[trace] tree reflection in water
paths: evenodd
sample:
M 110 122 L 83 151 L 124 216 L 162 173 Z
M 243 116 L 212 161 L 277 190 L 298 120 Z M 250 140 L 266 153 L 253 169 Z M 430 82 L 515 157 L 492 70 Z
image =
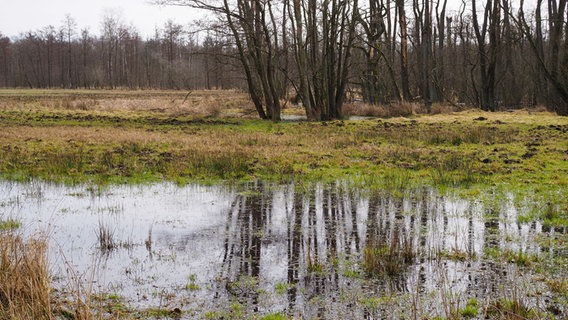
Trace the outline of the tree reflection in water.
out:
M 192 317 L 219 318 L 246 318 L 280 311 L 295 318 L 360 319 L 456 317 L 457 311 L 474 297 L 482 310 L 501 298 L 519 298 L 521 303 L 537 310 L 550 308 L 560 317 L 568 313 L 564 298 L 551 291 L 545 275 L 537 280 L 522 264 L 535 255 L 559 269 L 558 279 L 565 279 L 563 265 L 554 266 L 557 257 L 567 255 L 565 241 L 535 241 L 536 236 L 542 239 L 562 239 L 566 237 L 566 228 L 546 228 L 539 222 L 519 223 L 519 215 L 539 199 L 520 200 L 506 195 L 489 195 L 482 201 L 469 201 L 439 194 L 433 189 L 426 188 L 394 194 L 384 191 L 355 190 L 340 182 L 306 186 L 283 186 L 257 182 L 238 187 L 161 184 L 141 187 L 116 186 L 100 194 L 91 194 L 82 187 L 68 187 L 36 182 L 24 184 L 0 182 L 0 208 L 4 212 L 15 212 L 29 234 L 46 228 L 53 231 L 51 236 L 54 286 L 62 293 L 68 287 L 67 272 L 70 265 L 81 275 L 89 274 L 95 258 L 103 254 L 104 261 L 96 266 L 99 273 L 94 278 L 101 291 L 119 294 L 129 303 L 140 308 L 159 306 L 184 309 Z M 102 221 L 112 228 L 118 247 L 110 252 L 101 252 L 96 232 Z M 61 259 L 62 251 L 70 260 Z
M 505 238 L 512 235 L 526 240 L 531 233 L 542 231 L 536 223 L 525 228 L 517 223 L 515 209 L 501 205 L 486 206 L 472 202 L 448 199 L 427 188 L 399 195 L 377 192 L 368 196 L 355 192 L 341 183 L 310 186 L 299 192 L 295 186 L 282 187 L 256 182 L 246 186 L 245 190 L 237 195 L 227 216 L 219 284 L 214 295 L 216 299 L 235 299 L 253 311 L 270 312 L 281 311 L 304 318 L 358 318 L 405 317 L 424 314 L 446 315 L 469 298 L 486 299 L 500 294 L 508 277 L 515 276 L 507 265 L 488 262 L 483 258 L 485 249 L 497 248 L 504 250 L 511 245 Z M 413 255 L 394 261 L 401 264 L 396 272 L 379 272 L 371 274 L 365 272 L 365 251 L 375 245 L 378 253 L 383 250 L 411 250 Z M 520 245 L 511 249 L 534 253 L 540 249 L 531 241 L 519 241 Z M 286 290 L 281 294 L 275 293 L 275 284 L 281 284 Z

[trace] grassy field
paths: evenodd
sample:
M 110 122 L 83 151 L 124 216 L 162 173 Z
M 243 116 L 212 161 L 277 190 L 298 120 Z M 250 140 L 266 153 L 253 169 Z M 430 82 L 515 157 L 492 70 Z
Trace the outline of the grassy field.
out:
M 5 179 L 24 180 L 34 178 L 70 183 L 92 182 L 102 184 L 110 182 L 125 183 L 150 182 L 165 179 L 179 182 L 260 179 L 283 181 L 298 180 L 347 179 L 370 186 L 402 188 L 420 185 L 455 186 L 496 185 L 511 185 L 519 187 L 552 185 L 563 188 L 568 182 L 568 119 L 545 113 L 531 113 L 525 110 L 491 114 L 478 111 L 469 111 L 431 116 L 418 115 L 414 117 L 318 123 L 304 122 L 274 123 L 251 119 L 252 111 L 243 93 L 221 91 L 192 93 L 184 103 L 184 92 L 25 91 L 3 90 L 0 94 L 1 153 L 0 174 Z
M 0 90 L 0 178 L 19 181 L 38 179 L 69 184 L 83 183 L 101 185 L 116 183 L 148 183 L 166 180 L 181 183 L 235 183 L 257 179 L 284 183 L 293 181 L 297 184 L 343 180 L 363 190 L 385 190 L 396 192 L 427 186 L 435 186 L 443 192 L 450 192 L 472 198 L 482 198 L 484 194 L 499 192 L 510 193 L 521 199 L 526 197 L 536 198 L 535 209 L 525 213 L 523 219 L 538 220 L 552 227 L 568 227 L 568 127 L 568 119 L 548 113 L 524 110 L 502 113 L 489 113 L 473 110 L 435 115 L 414 115 L 403 118 L 374 119 L 322 122 L 288 121 L 274 123 L 254 119 L 254 112 L 245 94 L 233 91 L 170 92 L 156 91 L 82 91 Z M 301 115 L 301 109 L 289 107 L 284 114 Z
M 424 186 L 432 186 L 473 196 L 489 189 L 546 197 L 555 203 L 565 201 L 557 198 L 568 188 L 568 119 L 548 113 L 523 110 L 504 113 L 486 113 L 475 110 L 435 115 L 416 115 L 404 118 L 375 119 L 323 122 L 307 122 L 303 121 L 275 123 L 254 119 L 254 112 L 244 93 L 229 91 L 206 91 L 192 92 L 184 103 L 187 92 L 69 91 L 1 90 L 0 95 L 0 178 L 21 181 L 37 179 L 70 184 L 146 183 L 167 180 L 182 184 L 190 182 L 210 183 L 247 181 L 259 179 L 278 182 L 304 182 L 344 180 L 364 189 L 404 190 Z M 287 108 L 286 113 L 300 114 L 299 108 Z M 567 201 L 558 207 L 568 207 Z

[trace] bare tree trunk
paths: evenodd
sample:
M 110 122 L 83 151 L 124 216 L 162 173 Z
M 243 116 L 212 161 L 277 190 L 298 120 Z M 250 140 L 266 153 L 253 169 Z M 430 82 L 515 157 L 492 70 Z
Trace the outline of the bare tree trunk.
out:
M 437 100 L 444 98 L 444 92 L 447 88 L 445 76 L 445 62 L 446 48 L 444 42 L 446 39 L 446 12 L 447 0 L 443 0 L 442 2 L 439 1 L 436 6 L 436 14 L 438 34 L 438 48 L 437 55 L 435 63 L 435 78 L 434 82 L 437 93 Z M 442 4 L 441 10 L 440 8 L 440 4 Z
M 535 11 L 535 33 L 534 37 L 535 53 L 537 57 L 544 57 L 544 45 L 542 25 L 542 4 L 543 0 L 537 0 L 537 3 Z M 547 93 L 548 89 L 547 82 L 543 72 L 538 72 L 535 83 L 535 95 L 533 99 L 533 102 L 535 105 L 539 103 L 538 97 L 548 97 Z
M 310 95 L 310 89 L 308 81 L 307 67 L 308 63 L 308 57 L 307 50 L 304 49 L 306 45 L 303 40 L 305 37 L 303 13 L 300 0 L 294 0 L 293 8 L 294 18 L 294 23 L 292 23 L 292 30 L 295 42 L 294 49 L 296 57 L 296 62 L 298 67 L 299 79 L 299 93 L 303 106 L 306 111 L 306 114 L 309 120 L 317 120 L 317 115 L 312 104 L 312 99 Z
M 379 64 L 381 59 L 380 46 L 381 37 L 385 34 L 386 30 L 384 19 L 385 14 L 383 10 L 383 3 L 376 0 L 371 0 L 370 2 L 368 22 L 361 18 L 360 24 L 361 22 L 366 34 L 366 40 L 368 49 L 364 51 L 366 58 L 366 68 L 365 75 L 362 80 L 363 81 L 364 95 L 364 101 L 372 104 L 376 104 L 380 102 L 385 102 L 381 97 L 379 77 L 382 75 L 380 75 Z
M 400 55 L 401 77 L 401 83 L 403 99 L 407 101 L 410 100 L 411 96 L 409 83 L 408 64 L 408 41 L 407 26 L 404 0 L 396 0 L 396 4 L 398 8 L 400 31 L 401 51 Z
M 11 74 L 9 66 L 10 55 L 9 54 L 9 49 L 11 45 L 11 41 L 8 37 L 4 37 L 1 33 L 0 36 L 0 46 L 2 54 L 2 60 L 1 58 L 3 70 L 2 69 L 3 81 L 2 87 L 8 87 L 13 86 L 9 84 L 9 74 Z
M 550 49 L 549 56 L 549 62 L 550 78 L 554 79 L 562 84 L 562 79 L 567 71 L 563 70 L 565 66 L 560 67 L 560 51 L 562 39 L 562 35 L 564 28 L 567 0 L 548 0 L 549 22 L 549 37 L 548 35 Z M 557 85 L 553 85 L 551 95 L 555 101 L 557 97 L 562 95 L 561 91 L 566 91 L 565 89 L 558 91 Z M 551 101 L 555 104 L 561 103 L 563 102 Z M 558 110 L 560 106 L 555 106 L 556 112 Z
M 289 12 L 294 12 L 295 22 L 294 33 L 296 58 L 300 75 L 300 93 L 309 119 L 322 120 L 338 119 L 342 117 L 342 109 L 349 72 L 351 53 L 355 36 L 356 18 L 358 14 L 358 1 L 336 0 L 327 0 L 320 4 L 317 0 L 308 0 L 307 6 L 304 6 L 302 1 L 294 0 L 294 8 Z M 306 38 L 306 43 L 302 42 L 302 38 Z
M 241 40 L 239 33 L 235 25 L 227 0 L 224 0 L 224 5 L 225 13 L 229 28 L 231 29 L 240 57 L 246 77 L 247 84 L 249 89 L 249 93 L 257 111 L 261 119 L 269 119 L 265 112 L 262 102 L 261 93 L 260 93 L 254 77 L 253 77 L 249 59 L 246 54 L 244 45 Z
M 500 45 L 500 15 L 501 9 L 499 4 L 499 0 L 487 0 L 484 12 L 482 28 L 480 28 L 477 11 L 476 0 L 472 0 L 472 11 L 473 25 L 477 41 L 480 76 L 481 87 L 480 96 L 480 102 L 482 110 L 491 111 L 496 111 L 496 106 L 495 87 L 497 62 L 498 56 L 498 48 Z M 489 37 L 489 44 L 486 43 L 486 37 Z
M 423 0 L 422 25 L 422 40 L 421 44 L 422 62 L 422 86 L 423 100 L 428 113 L 431 113 L 432 103 L 434 98 L 434 93 L 432 81 L 432 71 L 431 67 L 432 51 L 432 40 L 431 13 L 430 0 Z

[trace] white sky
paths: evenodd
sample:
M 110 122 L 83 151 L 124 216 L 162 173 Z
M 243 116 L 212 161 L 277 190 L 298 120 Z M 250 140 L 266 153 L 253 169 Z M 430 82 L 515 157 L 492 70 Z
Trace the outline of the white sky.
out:
M 100 34 L 102 17 L 110 11 L 119 14 L 123 23 L 136 27 L 142 37 L 153 37 L 156 27 L 162 28 L 166 21 L 170 19 L 177 23 L 185 26 L 194 20 L 202 17 L 204 13 L 185 7 L 162 7 L 149 4 L 147 0 L 0 0 L 0 33 L 6 36 L 15 37 L 24 32 L 38 30 L 51 25 L 57 28 L 63 25 L 64 18 L 68 13 L 77 23 L 78 31 L 87 27 L 92 34 Z M 448 0 L 448 10 L 456 10 L 463 0 Z M 534 0 L 526 0 L 528 4 Z
M 166 21 L 170 19 L 179 24 L 186 25 L 195 19 L 201 17 L 200 13 L 185 7 L 163 7 L 149 4 L 146 0 L 0 0 L 0 33 L 6 36 L 14 37 L 23 32 L 42 29 L 47 26 L 52 25 L 58 28 L 62 26 L 66 15 L 70 14 L 78 26 L 78 31 L 87 27 L 92 34 L 100 34 L 102 17 L 110 11 L 119 15 L 123 24 L 135 26 L 143 37 L 152 36 L 156 27 L 162 28 Z

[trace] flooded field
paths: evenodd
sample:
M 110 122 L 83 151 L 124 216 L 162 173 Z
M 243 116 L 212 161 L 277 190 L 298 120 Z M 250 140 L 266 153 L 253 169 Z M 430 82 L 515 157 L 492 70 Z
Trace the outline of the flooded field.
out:
M 385 192 L 359 192 L 339 183 L 306 187 L 251 183 L 234 187 L 189 185 L 182 187 L 168 183 L 140 186 L 115 186 L 100 190 L 86 186 L 70 187 L 38 182 L 24 183 L 0 182 L 0 218 L 21 221 L 21 231 L 28 235 L 45 232 L 49 239 L 50 270 L 58 297 L 70 297 L 78 292 L 118 301 L 129 308 L 165 310 L 161 317 L 188 318 L 242 318 L 277 314 L 304 319 L 386 319 L 452 317 L 477 318 L 504 318 L 508 314 L 541 315 L 560 318 L 568 317 L 567 293 L 551 289 L 554 280 L 527 267 L 532 263 L 555 264 L 555 258 L 568 256 L 567 247 L 541 240 L 565 238 L 565 228 L 549 228 L 537 222 L 522 223 L 521 214 L 529 200 L 515 201 L 512 196 L 470 201 L 439 194 L 432 189 L 426 188 L 395 195 Z M 558 279 L 566 279 L 567 265 L 549 266 L 558 269 Z

